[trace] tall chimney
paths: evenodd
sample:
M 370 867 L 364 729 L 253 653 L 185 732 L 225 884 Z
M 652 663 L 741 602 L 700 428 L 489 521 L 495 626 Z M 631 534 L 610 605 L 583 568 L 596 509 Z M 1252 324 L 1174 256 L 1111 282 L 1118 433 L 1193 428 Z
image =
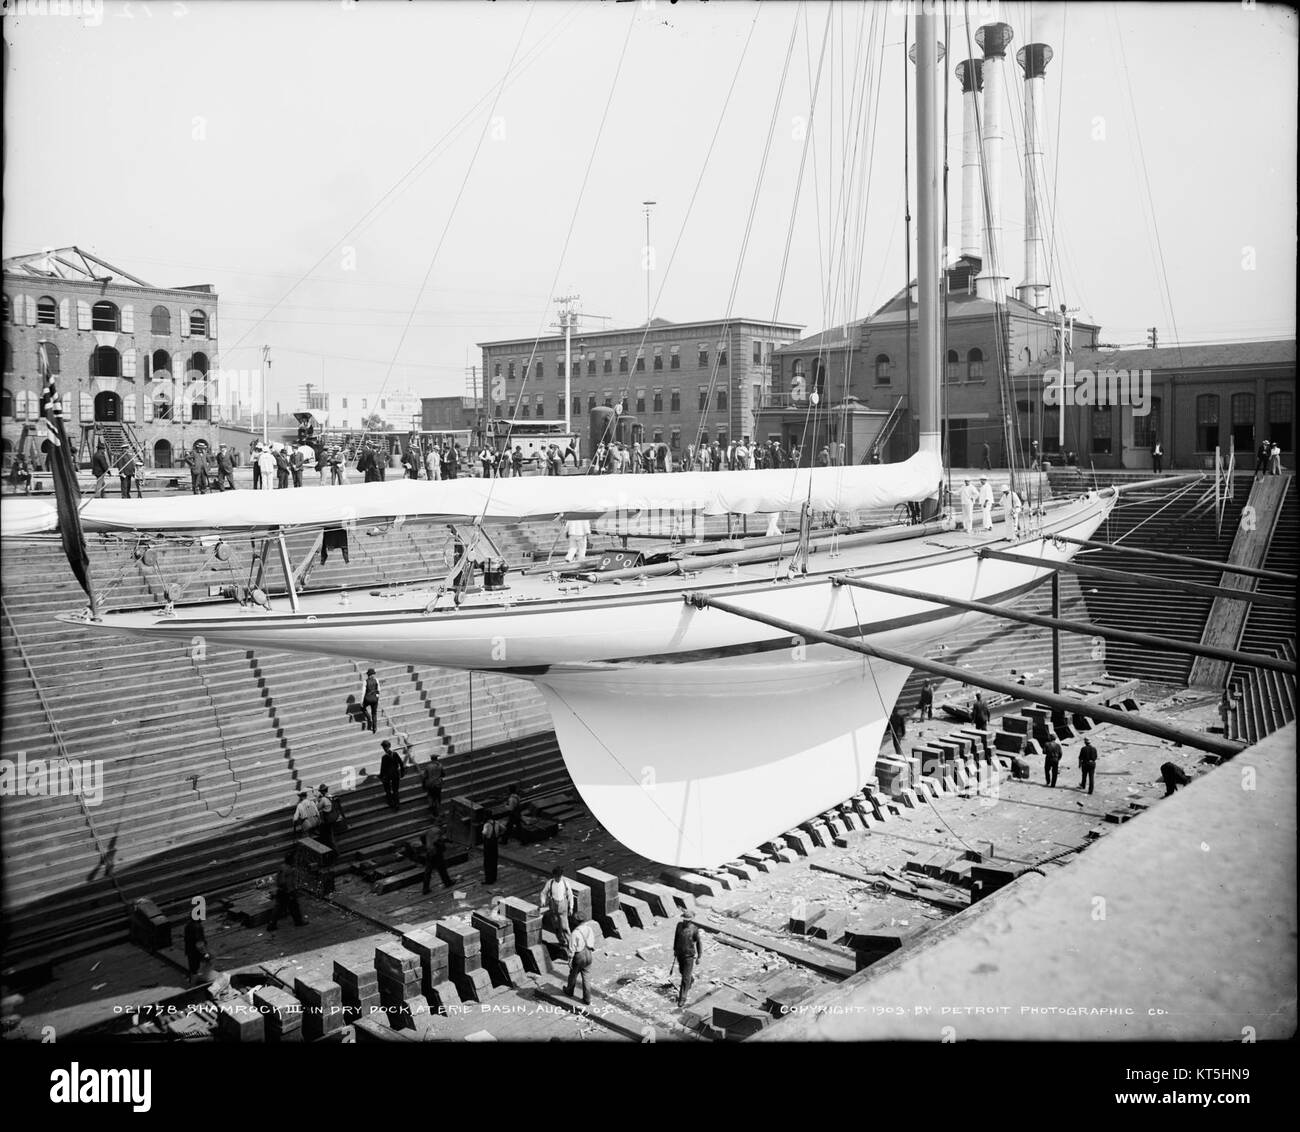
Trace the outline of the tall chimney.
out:
M 1046 226 L 1042 206 L 1045 190 L 1044 164 L 1045 68 L 1053 56 L 1051 48 L 1043 43 L 1030 43 L 1018 51 L 1017 60 L 1023 70 L 1025 81 L 1025 186 L 1024 281 L 1017 289 L 1019 299 L 1040 312 L 1049 306 L 1049 283 L 1047 267 L 1045 234 Z
M 981 274 L 976 279 L 977 294 L 982 298 L 998 301 L 1005 299 L 1009 277 L 1003 273 L 1004 263 L 1001 252 L 1001 225 L 1000 206 L 1001 160 L 1003 144 L 1004 62 L 1005 53 L 1013 38 L 1012 28 L 1004 23 L 992 23 L 978 28 L 975 40 L 984 52 L 982 109 L 986 207 L 984 217 L 984 243 Z
M 963 157 L 961 191 L 961 255 L 978 259 L 981 254 L 981 217 L 983 210 L 981 194 L 979 116 L 978 104 L 982 85 L 983 63 L 979 60 L 966 60 L 958 65 L 955 72 L 959 79 L 963 98 Z

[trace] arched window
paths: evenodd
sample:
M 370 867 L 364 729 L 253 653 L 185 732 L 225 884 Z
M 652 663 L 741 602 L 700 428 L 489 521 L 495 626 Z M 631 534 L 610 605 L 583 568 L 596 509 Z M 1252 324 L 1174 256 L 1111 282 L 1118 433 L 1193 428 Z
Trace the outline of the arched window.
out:
M 0 297 L 0 322 L 8 324 L 11 320 L 11 305 L 9 296 L 3 293 Z
M 979 348 L 972 348 L 968 353 L 967 357 L 968 373 L 968 381 L 983 380 L 983 364 L 984 360 L 982 352 Z
M 1294 445 L 1293 434 L 1293 398 L 1291 392 L 1279 391 L 1268 393 L 1267 404 L 1269 439 L 1285 452 L 1292 452 Z
M 1232 394 L 1230 403 L 1232 438 L 1235 449 L 1244 455 L 1252 451 L 1255 445 L 1254 428 L 1256 405 L 1254 393 L 1240 392 Z
M 947 368 L 946 377 L 949 382 L 958 382 L 960 379 L 960 358 L 956 350 L 949 349 L 946 356 Z
M 116 332 L 120 330 L 120 313 L 118 308 L 113 302 L 102 300 L 92 306 L 92 329 L 96 331 L 107 331 Z
M 816 393 L 821 397 L 825 397 L 827 392 L 826 369 L 826 365 L 824 359 L 818 358 L 815 364 L 813 388 Z
M 1112 406 L 1108 405 L 1093 405 L 1091 411 L 1091 453 L 1096 454 L 1110 454 L 1112 450 L 1112 437 L 1113 427 Z
M 172 366 L 171 357 L 167 350 L 160 350 L 153 351 L 151 368 L 153 374 L 170 374 Z
M 37 325 L 57 325 L 57 303 L 52 297 L 43 296 L 37 300 Z
M 0 392 L 0 417 L 7 418 L 12 418 L 14 414 L 13 397 L 11 392 L 8 387 L 4 387 Z
M 1150 397 L 1149 410 L 1145 415 L 1139 416 L 1135 414 L 1133 418 L 1133 446 L 1140 449 L 1151 449 L 1162 436 L 1161 425 L 1161 397 Z
M 155 442 L 153 453 L 153 467 L 159 469 L 170 469 L 172 465 L 172 446 L 168 440 L 162 439 Z
M 153 412 L 156 420 L 173 420 L 173 394 L 169 383 L 159 383 L 153 391 Z
M 37 344 L 37 373 L 46 372 L 52 375 L 57 375 L 61 373 L 61 355 L 58 347 L 54 342 L 42 341 Z M 48 366 L 48 370 L 43 371 L 42 366 Z M 42 352 L 45 356 L 42 362 Z
M 196 337 L 207 337 L 208 320 L 206 312 L 202 310 L 197 309 L 190 312 L 189 319 L 190 331 L 190 335 Z
M 790 394 L 793 401 L 802 401 L 807 396 L 805 364 L 804 359 L 795 359 L 792 364 Z
M 882 353 L 876 356 L 875 361 L 875 385 L 889 385 L 891 380 L 890 371 L 890 360 L 888 355 Z
M 1203 394 L 1196 397 L 1197 451 L 1212 452 L 1219 444 L 1219 396 L 1215 394 Z
M 121 360 L 118 352 L 114 347 L 102 346 L 96 348 L 90 358 L 90 377 L 121 377 Z
M 199 351 L 190 356 L 185 376 L 187 381 L 197 380 L 201 378 L 206 378 L 209 368 L 207 355 Z
M 167 307 L 159 305 L 153 308 L 151 314 L 151 332 L 155 335 L 170 335 L 170 312 Z

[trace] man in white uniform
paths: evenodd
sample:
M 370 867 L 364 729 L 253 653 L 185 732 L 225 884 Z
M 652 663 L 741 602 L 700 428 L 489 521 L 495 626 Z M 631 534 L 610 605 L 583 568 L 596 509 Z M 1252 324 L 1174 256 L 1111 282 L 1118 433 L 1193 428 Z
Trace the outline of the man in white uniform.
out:
M 981 476 L 978 494 L 978 500 L 982 515 L 982 530 L 990 533 L 993 529 L 992 512 L 994 499 L 992 489 L 986 476 Z
M 590 521 L 583 519 L 579 520 L 571 520 L 566 523 L 566 536 L 568 540 L 568 549 L 566 555 L 566 562 L 571 562 L 587 557 L 587 540 L 591 530 Z
M 1017 538 L 1019 534 L 1019 529 L 1022 510 L 1022 502 L 1017 493 L 1011 490 L 1009 486 L 1002 489 L 1001 496 L 1007 538 Z
M 979 497 L 978 491 L 974 486 L 969 478 L 966 478 L 959 496 L 962 508 L 964 528 L 967 533 L 974 533 L 974 509 Z

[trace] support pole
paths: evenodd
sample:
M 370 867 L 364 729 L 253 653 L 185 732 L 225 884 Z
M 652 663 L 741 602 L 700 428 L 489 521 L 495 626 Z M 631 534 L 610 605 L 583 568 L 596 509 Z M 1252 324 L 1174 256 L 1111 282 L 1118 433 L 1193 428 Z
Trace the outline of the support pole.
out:
M 1054 627 L 1052 631 L 1052 666 L 1053 692 L 1059 695 L 1061 688 L 1060 655 L 1060 628 Z M 1052 617 L 1055 621 L 1060 621 L 1060 573 L 1054 572 L 1051 579 Z
M 1233 589 L 1087 565 L 1076 561 L 1054 561 L 1030 558 L 1003 551 L 984 548 L 978 551 L 979 556 L 1019 565 L 1128 582 L 1136 582 L 1154 589 L 1168 589 L 1200 596 L 1221 597 L 1275 608 L 1294 609 L 1294 600 L 1277 596 Z
M 1219 571 L 1290 583 L 1297 582 L 1297 575 L 1267 569 L 1243 566 L 1178 554 L 1064 536 L 1056 536 L 1056 540 L 1091 549 L 1112 550 L 1139 556 L 1190 565 L 1203 566 Z
M 280 560 L 286 583 L 291 609 L 296 614 L 299 610 L 298 596 L 296 591 L 292 566 L 284 534 L 281 529 L 277 534 L 278 547 Z
M 1063 618 L 1059 617 L 1059 593 L 1053 593 L 1053 617 L 1010 609 L 1005 606 L 933 594 L 889 585 L 855 577 L 834 576 L 832 582 L 912 600 L 969 611 L 1051 629 L 1090 635 L 1154 648 L 1199 655 L 1254 667 L 1268 668 L 1296 676 L 1297 664 L 1274 656 L 1246 652 Z M 1054 670 L 1058 662 L 1054 635 Z M 1053 573 L 1054 592 L 1059 574 Z
M 1205 751 L 1226 758 L 1237 754 L 1245 745 L 1223 740 L 1207 733 L 1187 730 L 1097 704 L 1043 691 L 1001 680 L 890 648 L 825 632 L 778 618 L 756 613 L 698 591 L 683 594 L 687 604 L 701 610 L 710 608 L 768 625 L 803 640 L 825 644 L 1005 695 L 1010 698 L 1034 702 L 1055 710 L 1074 713 Z

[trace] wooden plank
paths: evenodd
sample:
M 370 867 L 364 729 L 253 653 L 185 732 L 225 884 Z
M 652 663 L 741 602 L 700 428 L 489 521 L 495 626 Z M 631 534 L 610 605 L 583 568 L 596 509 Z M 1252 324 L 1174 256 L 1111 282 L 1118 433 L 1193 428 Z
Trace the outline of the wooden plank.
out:
M 764 937 L 731 923 L 722 924 L 701 918 L 696 920 L 697 925 L 702 929 L 718 935 L 724 942 L 729 942 L 728 937 L 746 944 L 781 956 L 791 962 L 808 968 L 830 978 L 841 980 L 856 972 L 856 964 L 849 949 L 825 944 L 815 946 L 816 954 L 809 953 L 815 948 L 811 943 L 798 949 L 781 941 Z
M 959 911 L 969 907 L 969 903 L 939 894 L 937 887 L 920 881 L 907 885 L 899 883 L 886 875 L 874 875 L 812 861 L 810 867 L 815 870 L 823 871 L 868 885 L 885 884 L 893 894 L 925 901 L 949 910 Z

